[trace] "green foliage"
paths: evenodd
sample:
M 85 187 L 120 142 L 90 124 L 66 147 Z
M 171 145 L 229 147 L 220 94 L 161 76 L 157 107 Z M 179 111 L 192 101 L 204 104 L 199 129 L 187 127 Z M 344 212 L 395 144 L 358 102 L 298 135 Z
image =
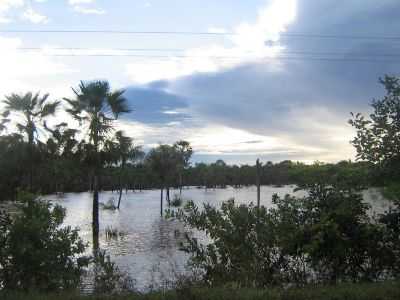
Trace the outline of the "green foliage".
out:
M 94 294 L 121 294 L 134 291 L 134 281 L 125 273 L 119 270 L 119 269 L 111 259 L 109 255 L 106 255 L 105 251 L 98 251 L 94 256 L 93 262 L 94 266 Z
M 85 245 L 79 237 L 77 229 L 61 226 L 65 216 L 65 210 L 58 205 L 54 206 L 47 202 L 41 200 L 30 194 L 20 192 L 18 199 L 21 203 L 19 207 L 20 211 L 12 217 L 3 212 L 0 215 L 0 286 L 7 290 L 56 290 L 77 288 L 84 268 L 88 263 L 88 258 L 83 256 Z
M 174 196 L 171 202 L 171 206 L 176 207 L 181 207 L 183 203 L 183 201 L 181 197 L 179 195 L 175 194 L 174 195 Z
M 252 205 L 245 205 L 235 206 L 234 200 L 230 200 L 222 205 L 220 211 L 209 204 L 204 204 L 204 209 L 200 210 L 193 202 L 188 202 L 184 209 L 177 212 L 171 212 L 171 217 L 176 217 L 190 226 L 203 231 L 212 239 L 212 243 L 205 245 L 200 244 L 196 238 L 187 236 L 188 242 L 181 248 L 192 255 L 191 263 L 194 268 L 199 268 L 205 272 L 204 280 L 209 285 L 219 285 L 231 282 L 244 287 L 255 286 L 260 287 L 281 282 L 282 277 L 280 271 L 280 259 L 274 247 L 275 243 L 274 236 L 270 234 L 273 227 L 270 217 L 264 206 L 259 210 Z
M 117 206 L 116 206 L 113 198 L 111 198 L 105 203 L 100 203 L 101 208 L 104 210 L 116 210 L 117 208 Z
M 288 283 L 303 285 L 310 281 L 332 283 L 351 281 L 375 281 L 382 278 L 392 278 L 398 275 L 399 248 L 394 244 L 399 242 L 399 222 L 398 215 L 390 212 L 381 218 L 381 223 L 370 219 L 367 213 L 369 206 L 363 203 L 360 194 L 329 185 L 315 184 L 308 187 L 308 195 L 302 198 L 298 198 L 288 195 L 281 199 L 276 194 L 273 198 L 274 207 L 268 210 L 263 207 L 259 209 L 252 204 L 236 206 L 233 200 L 223 203 L 219 210 L 207 203 L 201 210 L 191 201 L 182 209 L 169 212 L 169 217 L 177 218 L 189 226 L 204 232 L 210 239 L 210 243 L 202 244 L 193 236 L 187 236 L 187 243 L 181 248 L 192 255 L 191 263 L 194 267 L 204 272 L 205 283 L 215 286 L 230 283 L 242 287 L 263 287 Z
M 383 84 L 386 90 L 386 95 L 380 100 L 374 100 L 372 103 L 373 112 L 368 119 L 361 114 L 352 114 L 353 119 L 348 122 L 356 129 L 357 134 L 352 142 L 356 149 L 358 159 L 365 160 L 370 162 L 385 170 L 393 177 L 399 178 L 400 155 L 400 137 L 398 134 L 400 126 L 400 79 L 395 77 L 387 76 L 379 81 Z

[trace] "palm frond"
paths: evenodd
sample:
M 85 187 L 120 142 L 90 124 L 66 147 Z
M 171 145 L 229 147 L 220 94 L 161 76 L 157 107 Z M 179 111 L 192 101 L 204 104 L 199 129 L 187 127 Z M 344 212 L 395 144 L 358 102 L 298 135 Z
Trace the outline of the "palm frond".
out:
M 44 94 L 46 95 L 43 95 L 39 101 L 39 106 L 43 106 L 44 102 L 45 103 L 49 96 L 49 94 Z
M 10 111 L 9 110 L 5 110 L 2 114 L 2 117 L 6 118 L 10 115 Z
M 48 103 L 43 106 L 40 112 L 40 117 L 42 118 L 46 117 L 50 115 L 54 115 L 56 111 L 56 110 L 59 106 L 60 105 L 60 101 L 56 101 L 52 103 Z
M 108 104 L 110 107 L 112 112 L 116 119 L 117 118 L 118 118 L 121 113 L 127 113 L 131 112 L 128 105 L 127 100 L 123 95 L 125 92 L 125 90 L 119 90 L 112 92 L 108 95 L 107 100 Z
M 20 112 L 24 112 L 29 110 L 30 106 L 30 101 L 28 96 L 26 95 L 22 96 L 17 94 L 12 94 L 5 97 L 5 101 L 4 101 L 6 109 L 10 111 Z M 31 93 L 27 93 L 30 94 L 31 96 Z

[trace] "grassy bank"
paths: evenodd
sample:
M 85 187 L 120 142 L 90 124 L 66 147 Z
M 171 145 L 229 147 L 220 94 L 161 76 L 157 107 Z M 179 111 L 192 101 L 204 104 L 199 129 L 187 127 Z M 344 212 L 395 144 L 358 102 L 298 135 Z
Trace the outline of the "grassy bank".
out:
M 222 299 L 237 300 L 338 300 L 400 300 L 400 282 L 386 282 L 384 283 L 362 284 L 344 284 L 336 286 L 309 286 L 305 288 L 300 288 L 284 290 L 276 289 L 266 290 L 222 288 L 206 289 L 202 288 L 186 289 L 175 291 L 170 291 L 165 293 L 157 292 L 146 294 L 129 295 L 125 296 L 81 296 L 72 293 L 68 294 L 53 294 L 49 295 L 30 293 L 24 294 L 18 293 L 0 294 L 0 299 L 7 300 L 71 300 L 75 299 L 88 300 L 102 299 L 107 300 L 171 300 L 218 300 Z

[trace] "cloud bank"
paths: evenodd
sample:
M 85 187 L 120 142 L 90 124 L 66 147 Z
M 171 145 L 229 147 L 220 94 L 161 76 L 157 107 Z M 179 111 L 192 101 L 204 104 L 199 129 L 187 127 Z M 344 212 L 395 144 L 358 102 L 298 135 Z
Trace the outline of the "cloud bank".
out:
M 389 0 L 377 2 L 372 0 L 346 2 L 297 0 L 299 1 L 269 1 L 265 8 L 261 9 L 255 23 L 243 23 L 232 30 L 237 34 L 232 37 L 231 46 L 211 45 L 202 49 L 192 49 L 185 52 L 191 56 L 202 55 L 207 57 L 191 62 L 189 58 L 164 61 L 155 66 L 143 64 L 128 65 L 128 73 L 134 81 L 141 83 L 164 79 L 163 91 L 168 91 L 168 97 L 179 98 L 187 116 L 211 125 L 208 129 L 208 148 L 204 140 L 201 146 L 203 155 L 227 154 L 236 159 L 240 157 L 253 159 L 258 156 L 273 160 L 284 157 L 306 161 L 321 160 L 335 161 L 354 157 L 354 151 L 349 141 L 355 133 L 347 123 L 351 111 L 367 112 L 371 99 L 384 93 L 377 79 L 385 74 L 399 74 L 399 61 L 384 54 L 399 53 L 400 42 L 376 38 L 383 34 L 395 36 L 400 26 L 400 20 L 395 13 L 400 7 L 399 1 Z M 286 36 L 285 32 L 320 33 L 326 37 L 302 37 Z M 207 56 L 229 56 L 241 56 L 235 61 L 214 61 Z M 246 139 L 253 136 L 264 142 L 243 145 Z M 214 128 L 226 128 L 225 137 L 215 134 Z M 231 135 L 244 131 L 247 135 L 238 140 Z M 357 36 L 359 38 L 331 38 L 335 35 Z M 151 104 L 158 105 L 153 100 L 143 95 Z M 292 55 L 305 52 L 310 54 Z M 195 143 L 200 139 L 192 138 Z

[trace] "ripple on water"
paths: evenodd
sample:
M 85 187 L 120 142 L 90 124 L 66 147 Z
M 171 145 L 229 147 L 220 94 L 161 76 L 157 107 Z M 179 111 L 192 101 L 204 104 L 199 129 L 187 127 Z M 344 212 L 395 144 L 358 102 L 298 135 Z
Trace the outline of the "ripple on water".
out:
M 184 227 L 179 222 L 162 219 L 159 214 L 160 196 L 159 190 L 152 190 L 148 191 L 123 193 L 120 211 L 100 210 L 100 245 L 112 258 L 121 269 L 129 274 L 137 283 L 137 288 L 142 289 L 155 284 L 172 274 L 185 272 L 185 265 L 189 256 L 179 250 L 179 242 L 183 240 L 183 235 L 176 233 L 184 231 Z M 88 253 L 90 253 L 91 235 L 92 197 L 91 193 L 69 193 L 62 196 L 46 196 L 45 198 L 53 201 L 63 206 L 67 209 L 65 224 L 79 227 L 81 237 L 89 244 Z M 191 199 L 198 205 L 208 202 L 217 206 L 230 198 L 235 198 L 236 203 L 245 203 L 256 202 L 256 187 L 238 189 L 230 188 L 224 189 L 208 190 L 193 188 L 183 189 L 183 199 Z M 383 212 L 389 208 L 389 202 L 385 200 L 377 189 L 372 189 L 363 192 L 364 199 L 372 205 L 372 211 L 379 213 Z M 272 207 L 272 195 L 276 193 L 281 196 L 293 192 L 294 186 L 285 186 L 281 187 L 263 186 L 261 190 L 261 203 L 267 207 Z M 100 202 L 105 203 L 112 198 L 116 198 L 116 193 L 102 192 L 100 196 Z M 123 234 L 113 238 L 107 238 L 105 232 L 106 228 L 112 228 Z M 171 197 L 178 191 L 171 190 Z M 296 192 L 300 197 L 305 192 Z

